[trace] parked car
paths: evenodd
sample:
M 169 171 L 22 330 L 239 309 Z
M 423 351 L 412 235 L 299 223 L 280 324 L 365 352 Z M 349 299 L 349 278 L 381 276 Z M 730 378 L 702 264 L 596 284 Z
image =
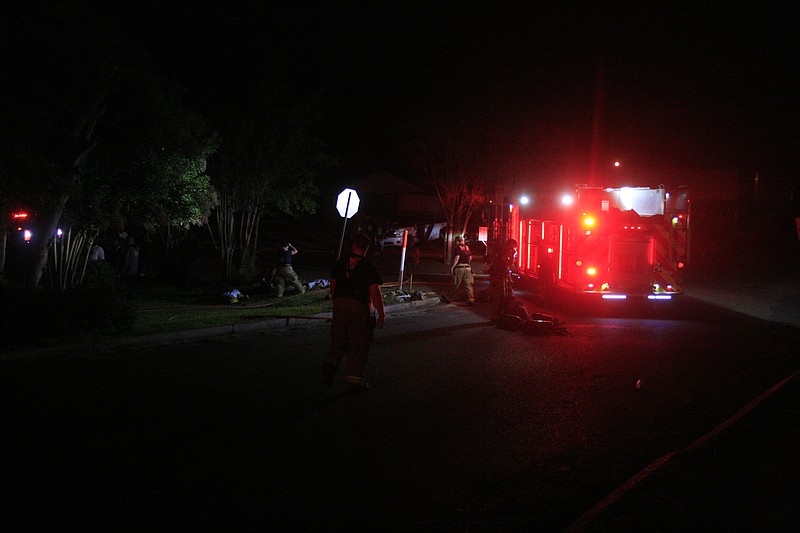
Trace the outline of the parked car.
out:
M 384 231 L 383 235 L 379 238 L 378 243 L 382 251 L 386 247 L 401 247 L 403 243 L 403 239 L 404 231 L 408 231 L 409 235 L 407 244 L 411 244 L 411 240 L 417 231 L 412 227 L 403 227 L 391 226 Z

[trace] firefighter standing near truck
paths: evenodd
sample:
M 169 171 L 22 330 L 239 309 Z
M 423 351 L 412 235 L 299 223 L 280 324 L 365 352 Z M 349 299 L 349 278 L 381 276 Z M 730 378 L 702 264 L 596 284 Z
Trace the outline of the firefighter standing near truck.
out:
M 494 257 L 488 271 L 490 277 L 492 304 L 491 322 L 498 322 L 502 317 L 507 302 L 512 296 L 512 283 L 511 273 L 517 253 L 518 243 L 515 239 L 509 239 L 504 246 Z
M 467 303 L 470 305 L 475 302 L 473 285 L 474 281 L 474 277 L 471 269 L 472 253 L 468 245 L 466 245 L 462 237 L 458 235 L 455 239 L 454 259 L 450 270 L 453 278 L 454 288 L 450 296 L 445 298 L 445 300 L 452 300 L 461 286 L 466 291 Z

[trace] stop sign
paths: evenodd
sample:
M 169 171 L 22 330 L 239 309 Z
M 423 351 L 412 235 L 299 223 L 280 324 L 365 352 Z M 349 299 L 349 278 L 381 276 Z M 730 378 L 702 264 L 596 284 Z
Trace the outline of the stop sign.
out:
M 336 207 L 341 216 L 350 219 L 358 210 L 360 200 L 356 191 L 352 189 L 346 188 L 338 195 Z

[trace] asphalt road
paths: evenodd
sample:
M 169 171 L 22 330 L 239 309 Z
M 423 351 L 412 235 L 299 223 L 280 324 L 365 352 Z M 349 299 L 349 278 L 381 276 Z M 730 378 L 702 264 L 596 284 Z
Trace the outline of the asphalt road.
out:
M 327 340 L 327 325 L 320 321 L 162 344 L 111 347 L 96 353 L 80 350 L 3 361 L 0 398 L 2 453 L 2 513 L 8 525 L 56 529 L 160 528 L 198 530 L 228 528 L 451 530 L 563 530 L 658 458 L 689 446 L 797 366 L 798 330 L 687 299 L 679 316 L 665 316 L 646 307 L 587 317 L 557 315 L 566 321 L 569 336 L 532 336 L 487 325 L 488 306 L 439 305 L 390 312 L 388 326 L 377 334 L 369 370 L 372 387 L 365 395 L 347 396 L 339 382 L 330 391 L 320 384 L 319 365 Z

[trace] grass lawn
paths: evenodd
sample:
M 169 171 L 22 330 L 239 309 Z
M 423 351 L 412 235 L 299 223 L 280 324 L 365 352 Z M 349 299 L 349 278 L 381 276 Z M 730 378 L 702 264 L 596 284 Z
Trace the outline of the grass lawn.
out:
M 118 333 L 119 336 L 136 336 L 220 326 L 234 325 L 273 318 L 292 316 L 306 316 L 332 311 L 328 289 L 308 290 L 303 296 L 287 292 L 284 298 L 259 294 L 242 297 L 233 303 L 224 294 L 228 289 L 214 287 L 186 290 L 167 284 L 144 282 L 129 291 L 129 301 L 133 309 L 133 321 L 129 329 Z
M 199 276 L 192 289 L 181 288 L 170 282 L 156 277 L 143 277 L 122 286 L 122 293 L 118 295 L 130 312 L 130 314 L 107 298 L 109 305 L 101 317 L 95 309 L 105 309 L 102 305 L 94 306 L 91 299 L 82 298 L 73 302 L 56 298 L 51 303 L 49 299 L 26 312 L 19 312 L 11 308 L 8 312 L 20 315 L 20 321 L 17 325 L 6 324 L 5 332 L 15 339 L 4 347 L 11 350 L 39 347 L 50 347 L 68 343 L 141 336 L 215 327 L 242 325 L 259 321 L 288 317 L 303 317 L 332 312 L 329 288 L 310 289 L 301 295 L 295 293 L 293 287 L 287 287 L 285 297 L 279 299 L 272 293 L 238 287 L 249 296 L 232 303 L 224 294 L 235 287 L 218 280 L 219 276 Z M 390 305 L 415 299 L 435 297 L 436 293 L 419 293 L 424 284 L 418 287 L 414 280 L 414 274 L 447 273 L 450 267 L 433 257 L 424 257 L 418 265 L 411 261 L 406 263 L 403 291 L 399 291 L 398 274 L 401 261 L 399 250 L 391 250 L 374 258 L 383 274 L 384 282 L 383 291 L 385 303 Z M 327 277 L 328 269 L 305 258 L 297 272 L 305 283 Z M 58 320 L 63 327 L 57 330 L 51 328 L 48 335 L 37 335 L 28 323 L 38 321 L 46 324 L 50 320 Z M 49 311 L 41 317 L 35 311 L 40 308 Z M 103 317 L 116 317 L 118 312 L 120 319 L 114 318 L 110 322 Z M 93 298 L 114 295 L 89 295 Z
M 308 316 L 332 311 L 328 288 L 309 290 L 303 295 L 296 295 L 289 286 L 284 298 L 279 299 L 272 295 L 254 293 L 232 304 L 222 295 L 232 287 L 216 283 L 207 283 L 199 288 L 181 289 L 172 284 L 144 281 L 129 289 L 129 300 L 134 310 L 134 319 L 130 329 L 117 335 L 122 336 L 136 336 L 220 326 L 235 325 L 274 318 Z M 398 280 L 391 273 L 400 271 L 400 249 L 392 249 L 372 258 L 382 271 L 385 284 L 383 291 L 385 303 L 389 305 L 403 301 L 409 290 L 417 292 L 413 282 L 405 285 L 398 294 Z M 432 273 L 449 275 L 449 266 L 436 257 L 425 256 L 420 264 L 416 264 L 409 258 L 405 266 L 404 279 L 408 282 L 416 272 Z M 311 268 L 307 271 L 297 270 L 302 280 L 307 281 L 326 276 L 326 270 Z M 475 261 L 475 272 L 483 272 L 483 257 Z M 423 297 L 432 297 L 436 294 L 428 294 Z
M 201 289 L 183 290 L 168 284 L 146 282 L 129 291 L 129 298 L 134 314 L 130 328 L 119 332 L 114 336 L 138 336 L 220 326 L 236 325 L 275 318 L 309 316 L 333 311 L 328 288 L 307 290 L 303 295 L 287 292 L 283 298 L 258 294 L 250 295 L 246 298 L 239 298 L 237 303 L 231 303 L 224 293 L 226 289 L 211 287 Z M 402 302 L 407 292 L 399 292 L 391 284 L 383 290 L 386 305 Z

